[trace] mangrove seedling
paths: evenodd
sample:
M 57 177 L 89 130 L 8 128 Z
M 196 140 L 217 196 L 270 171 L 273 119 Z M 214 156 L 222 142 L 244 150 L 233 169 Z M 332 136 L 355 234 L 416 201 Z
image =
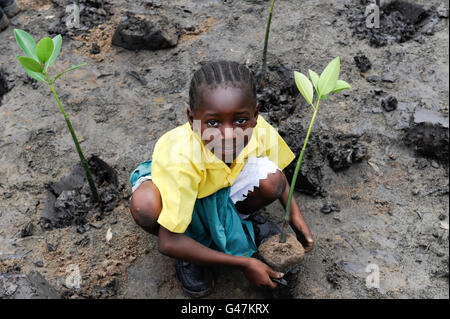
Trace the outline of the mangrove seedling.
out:
M 17 43 L 26 56 L 17 56 L 18 61 L 25 71 L 31 78 L 49 85 L 68 127 L 86 175 L 91 191 L 93 200 L 99 203 L 99 196 L 87 161 L 82 151 L 74 130 L 70 121 L 65 111 L 55 90 L 54 85 L 55 81 L 67 72 L 74 70 L 86 64 L 84 62 L 78 65 L 73 66 L 58 74 L 52 80 L 48 73 L 49 68 L 56 60 L 61 50 L 62 43 L 62 39 L 61 35 L 57 35 L 53 39 L 46 37 L 40 40 L 37 44 L 31 35 L 24 31 L 16 28 L 14 32 Z
M 346 82 L 339 79 L 340 71 L 340 58 L 338 57 L 329 63 L 320 76 L 315 72 L 311 70 L 308 71 L 311 81 L 304 74 L 294 71 L 294 78 L 298 89 L 307 102 L 313 109 L 314 112 L 309 127 L 301 152 L 298 159 L 292 179 L 286 208 L 284 221 L 280 238 L 280 242 L 284 243 L 286 240 L 286 232 L 290 217 L 290 210 L 293 193 L 307 145 L 319 108 L 319 104 L 321 100 L 326 100 L 328 94 L 337 93 L 352 87 Z M 314 104 L 314 92 L 316 92 L 316 101 Z
M 267 63 L 267 56 L 268 44 L 270 29 L 274 5 L 276 0 L 272 0 L 268 19 L 266 29 L 264 44 L 263 55 L 262 74 L 262 85 L 265 85 L 266 81 Z

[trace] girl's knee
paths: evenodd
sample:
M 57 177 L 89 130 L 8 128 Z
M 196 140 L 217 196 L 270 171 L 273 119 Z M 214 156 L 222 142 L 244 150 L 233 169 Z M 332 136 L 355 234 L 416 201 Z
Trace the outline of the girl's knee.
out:
M 157 220 L 161 211 L 162 206 L 160 193 L 156 187 L 152 182 L 149 181 L 142 184 L 133 194 L 131 199 L 130 208 L 131 213 L 133 217 L 137 224 L 146 230 L 152 233 L 157 229 Z

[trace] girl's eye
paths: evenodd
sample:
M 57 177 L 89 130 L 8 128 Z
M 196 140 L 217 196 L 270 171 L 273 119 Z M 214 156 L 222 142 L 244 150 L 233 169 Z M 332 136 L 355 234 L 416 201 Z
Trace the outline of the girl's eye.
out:
M 212 120 L 208 120 L 207 123 L 208 126 L 213 127 L 214 127 L 218 125 L 218 121 Z
M 235 124 L 242 125 L 243 125 L 247 123 L 247 119 L 239 119 L 235 121 L 237 123 Z

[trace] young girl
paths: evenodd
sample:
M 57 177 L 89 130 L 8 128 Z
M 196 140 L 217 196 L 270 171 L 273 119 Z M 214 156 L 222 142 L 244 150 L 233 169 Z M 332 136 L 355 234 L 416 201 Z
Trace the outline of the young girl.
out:
M 279 228 L 256 212 L 278 199 L 285 208 L 289 192 L 289 185 L 282 171 L 295 157 L 278 133 L 258 113 L 255 82 L 251 73 L 245 66 L 233 62 L 222 61 L 206 64 L 194 74 L 189 91 L 190 106 L 187 112 L 187 123 L 164 134 L 155 145 L 152 161 L 143 162 L 131 175 L 133 190 L 130 208 L 134 220 L 146 231 L 158 236 L 158 245 L 160 253 L 177 259 L 176 274 L 188 296 L 199 297 L 209 294 L 214 286 L 210 265 L 226 265 L 240 268 L 248 279 L 258 287 L 277 287 L 271 278 L 281 278 L 284 274 L 277 273 L 261 261 L 252 257 L 261 242 L 279 232 Z M 313 248 L 312 235 L 294 199 L 291 205 L 291 217 L 290 224 L 307 252 Z

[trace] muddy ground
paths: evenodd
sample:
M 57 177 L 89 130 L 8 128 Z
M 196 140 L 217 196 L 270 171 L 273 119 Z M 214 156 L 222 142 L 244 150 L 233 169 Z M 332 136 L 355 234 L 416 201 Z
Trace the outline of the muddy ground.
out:
M 60 79 L 55 86 L 87 154 L 97 154 L 118 172 L 120 195 L 117 207 L 105 214 L 93 213 L 82 230 L 75 226 L 44 230 L 41 219 L 46 200 L 46 185 L 68 174 L 79 160 L 66 126 L 48 87 L 29 80 L 14 58 L 20 53 L 13 36 L 13 28 L 25 29 L 38 39 L 65 29 L 59 21 L 64 1 L 38 0 L 17 0 L 23 10 L 0 35 L 0 60 L 3 75 L 0 104 L 0 272 L 3 282 L 0 297 L 8 298 L 33 295 L 20 285 L 33 284 L 33 278 L 48 282 L 48 287 L 37 292 L 40 297 L 89 298 L 185 298 L 175 277 L 174 261 L 158 253 L 156 239 L 148 235 L 135 224 L 128 211 L 130 191 L 129 174 L 140 162 L 151 158 L 153 145 L 164 132 L 185 122 L 190 77 L 204 60 L 229 59 L 245 63 L 257 71 L 260 65 L 268 1 L 205 0 L 143 1 L 108 0 L 104 15 L 101 11 L 82 31 L 64 33 L 62 54 L 51 72 L 56 72 L 83 61 L 89 64 Z M 309 67 L 319 73 L 332 58 L 340 55 L 342 62 L 341 78 L 352 84 L 352 89 L 322 102 L 313 133 L 315 138 L 302 175 L 311 182 L 295 196 L 315 238 L 315 249 L 306 256 L 299 271 L 295 297 L 308 298 L 449 298 L 448 169 L 448 126 L 449 62 L 448 3 L 444 1 L 409 1 L 427 12 L 426 18 L 389 35 L 368 32 L 360 22 L 368 1 L 353 0 L 331 1 L 312 0 L 294 1 L 279 0 L 276 4 L 269 43 L 269 64 L 274 78 L 281 66 L 306 73 Z M 125 11 L 166 16 L 179 30 L 180 36 L 176 47 L 157 51 L 132 51 L 110 45 L 112 35 Z M 289 95 L 269 106 L 263 116 L 281 131 L 294 149 L 300 145 L 312 113 L 299 97 Z M 423 146 L 405 143 L 410 117 L 417 110 L 434 111 L 436 125 L 444 132 L 444 141 L 438 149 L 420 153 Z M 238 270 L 218 268 L 215 290 L 211 298 L 267 298 L 270 294 L 250 286 Z M 275 202 L 262 212 L 280 224 L 282 219 L 281 204 Z M 379 289 L 365 285 L 370 272 L 379 275 Z M 356 160 L 345 161 L 350 153 L 362 152 Z M 80 288 L 73 287 L 78 270 L 81 278 Z

